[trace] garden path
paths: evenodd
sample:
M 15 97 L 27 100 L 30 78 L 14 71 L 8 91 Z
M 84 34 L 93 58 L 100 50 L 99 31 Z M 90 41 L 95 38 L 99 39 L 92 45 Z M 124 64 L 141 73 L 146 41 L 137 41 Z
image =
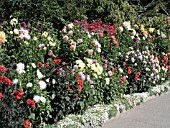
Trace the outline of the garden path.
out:
M 157 97 L 153 99 L 151 99 L 144 103 L 131 109 L 126 112 L 121 114 L 117 117 L 109 120 L 101 127 L 104 128 L 170 128 L 170 93 Z

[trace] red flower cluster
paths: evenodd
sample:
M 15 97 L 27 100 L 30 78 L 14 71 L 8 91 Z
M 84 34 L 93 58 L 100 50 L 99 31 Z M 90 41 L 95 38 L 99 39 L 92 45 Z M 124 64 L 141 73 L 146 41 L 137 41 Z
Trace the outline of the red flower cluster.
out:
M 119 83 L 123 85 L 125 84 L 126 76 L 120 77 L 119 75 L 118 77 Z
M 30 122 L 27 120 L 25 120 L 24 123 L 25 128 L 28 128 L 30 126 Z
M 110 43 L 109 44 L 108 42 L 107 47 L 110 47 Z
M 82 86 L 81 86 L 83 83 L 83 81 L 79 79 L 78 81 L 77 79 L 78 87 L 77 85 L 78 91 L 82 92 L 80 91 L 82 91 Z
M 43 65 L 41 64 L 43 63 L 39 62 L 36 64 L 41 67 Z
M 60 64 L 61 63 L 61 59 L 54 59 L 53 62 L 53 64 Z
M 82 20 L 80 24 L 85 28 L 87 28 L 89 32 L 100 31 L 102 30 L 107 31 L 108 36 L 111 36 L 115 34 L 115 32 L 116 26 L 114 25 L 106 24 L 102 24 L 102 22 L 100 19 L 97 21 L 94 20 L 90 23 L 89 24 L 86 20 Z M 100 34 L 101 37 L 103 37 L 103 34 Z
M 81 85 L 78 85 L 77 89 L 78 87 L 78 91 L 80 91 L 81 93 L 82 89 Z
M 27 98 L 26 102 L 29 106 L 30 104 L 33 109 L 35 107 L 35 103 L 34 100 L 28 99 Z
M 44 64 L 44 68 L 48 68 L 49 66 L 49 62 L 47 62 Z
M 141 73 L 139 72 L 137 72 L 135 76 L 134 80 L 137 81 L 139 76 L 140 76 Z
M 114 46 L 118 46 L 119 45 L 118 41 L 114 41 Z
M 100 32 L 99 35 L 100 38 L 103 38 L 104 37 L 104 33 L 102 32 Z
M 161 62 L 165 64 L 165 66 L 168 66 L 168 58 L 164 55 L 162 53 L 161 57 L 161 59 L 162 57 Z
M 12 81 L 8 78 L 6 77 L 0 76 L 0 82 L 1 82 L 9 86 L 13 85 L 12 84 Z
M 3 80 L 5 84 L 7 84 L 9 86 L 13 85 L 12 84 L 12 82 L 9 78 L 5 77 Z
M 131 74 L 132 72 L 132 68 L 130 67 L 128 67 L 128 74 Z
M 0 66 L 0 72 L 3 72 L 7 69 L 1 65 Z
M 2 93 L 0 91 L 0 101 L 2 98 Z
M 83 81 L 79 79 L 80 80 L 77 80 L 78 85 L 82 85 L 83 83 Z
M 126 66 L 126 62 L 123 62 L 123 66 Z
M 66 87 L 68 90 L 72 90 L 71 89 L 69 85 L 66 85 Z
M 13 91 L 13 95 L 15 95 L 16 99 L 19 100 L 21 99 L 23 94 L 24 94 L 23 89 L 18 89 L 20 90 L 15 90 Z
M 168 66 L 168 71 L 170 71 L 170 66 Z
M 80 98 L 79 97 L 77 93 L 76 95 L 76 99 Z
M 75 74 L 75 78 L 78 79 L 78 74 Z

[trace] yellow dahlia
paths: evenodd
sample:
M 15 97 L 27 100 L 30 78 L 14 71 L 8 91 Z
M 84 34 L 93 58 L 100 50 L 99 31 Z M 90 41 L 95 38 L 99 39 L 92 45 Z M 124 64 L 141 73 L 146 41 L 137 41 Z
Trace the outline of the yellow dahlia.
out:
M 2 31 L 0 31 L 0 44 L 1 44 L 7 41 L 6 38 L 5 33 Z

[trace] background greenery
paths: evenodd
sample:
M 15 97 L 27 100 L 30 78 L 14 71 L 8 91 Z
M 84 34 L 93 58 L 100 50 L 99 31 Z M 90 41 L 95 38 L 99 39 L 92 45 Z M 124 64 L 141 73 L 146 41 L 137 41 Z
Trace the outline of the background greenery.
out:
M 136 18 L 143 18 L 139 21 L 143 21 L 142 19 L 146 16 L 152 17 L 162 15 L 162 14 L 167 16 L 170 12 L 169 5 L 170 7 L 170 2 L 165 0 L 49 0 L 35 0 L 7 0 L 5 1 L 0 1 L 0 11 L 1 15 L 0 18 L 0 22 L 4 21 L 5 20 L 12 15 L 15 16 L 25 18 L 32 18 L 36 19 L 37 18 L 42 20 L 51 22 L 53 23 L 55 28 L 62 29 L 65 22 L 68 21 L 72 21 L 76 19 L 80 20 L 85 19 L 91 20 L 101 18 L 101 20 L 105 22 L 118 23 L 122 23 L 122 22 L 130 19 L 132 23 Z

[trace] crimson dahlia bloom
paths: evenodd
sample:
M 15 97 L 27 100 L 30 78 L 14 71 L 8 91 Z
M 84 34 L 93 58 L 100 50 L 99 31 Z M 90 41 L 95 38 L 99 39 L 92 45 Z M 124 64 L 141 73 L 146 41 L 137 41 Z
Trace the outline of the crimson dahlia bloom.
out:
M 81 93 L 82 89 L 81 85 L 79 85 L 77 86 L 78 90 L 79 91 L 80 91 Z
M 123 62 L 123 66 L 126 66 L 126 62 Z
M 12 84 L 12 82 L 9 78 L 5 77 L 4 79 L 3 77 L 3 82 L 9 86 L 13 85 Z
M 66 85 L 66 87 L 68 90 L 72 90 L 71 89 L 69 85 Z
M 31 105 L 32 101 L 31 99 L 27 99 L 26 102 L 28 105 Z
M 132 72 L 132 68 L 130 67 L 128 67 L 128 74 L 131 74 Z
M 35 103 L 32 99 L 31 105 L 33 109 L 35 107 Z
M 79 97 L 77 93 L 76 95 L 76 99 L 80 98 Z
M 135 77 L 134 80 L 137 81 L 138 79 L 138 77 Z
M 44 64 L 44 68 L 48 68 L 49 66 L 49 62 L 47 62 Z
M 78 79 L 78 74 L 75 74 L 75 78 Z
M 2 93 L 0 91 L 0 101 L 2 98 Z
M 24 123 L 25 128 L 28 128 L 30 126 L 30 122 L 27 120 L 25 120 Z
M 21 99 L 23 94 L 24 94 L 23 89 L 19 89 L 18 91 L 16 90 L 14 90 L 12 94 L 15 95 L 16 99 L 19 100 Z
M 0 72 L 4 73 L 3 72 L 7 69 L 6 68 L 0 65 Z
M 37 63 L 38 66 L 42 66 L 42 63 L 40 62 Z
M 79 79 L 80 80 L 77 80 L 78 85 L 82 85 L 83 83 L 83 81 Z
M 61 60 L 59 59 L 54 59 L 53 62 L 53 64 L 60 64 Z

